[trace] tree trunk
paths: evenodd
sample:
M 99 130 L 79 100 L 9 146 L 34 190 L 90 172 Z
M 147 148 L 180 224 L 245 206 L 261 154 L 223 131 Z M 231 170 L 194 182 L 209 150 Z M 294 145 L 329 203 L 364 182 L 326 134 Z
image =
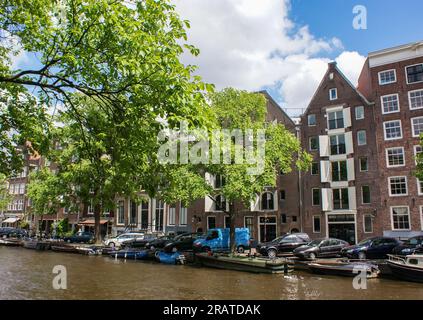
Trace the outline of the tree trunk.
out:
M 101 211 L 101 206 L 99 203 L 94 205 L 94 215 L 95 225 L 94 229 L 95 237 L 95 243 L 97 244 L 101 244 L 102 239 L 101 234 L 101 227 L 100 223 Z
M 235 232 L 235 207 L 233 203 L 231 202 L 229 205 L 229 209 L 230 227 L 229 225 L 230 231 L 230 251 L 232 255 L 236 253 L 236 249 Z

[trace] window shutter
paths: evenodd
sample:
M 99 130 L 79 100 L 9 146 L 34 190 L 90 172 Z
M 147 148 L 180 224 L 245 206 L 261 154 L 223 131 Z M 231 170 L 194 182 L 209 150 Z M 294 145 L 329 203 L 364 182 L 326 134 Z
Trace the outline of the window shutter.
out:
M 350 131 L 351 132 L 346 132 L 345 135 L 346 153 L 347 154 L 352 154 L 354 151 L 353 145 L 353 141 L 352 132 Z
M 332 211 L 333 206 L 332 195 L 332 190 L 327 188 L 325 188 L 321 190 L 322 200 L 322 210 L 325 211 Z
M 349 206 L 350 210 L 355 210 L 357 209 L 356 200 L 356 188 L 354 187 L 349 187 L 348 190 L 349 202 Z
M 343 109 L 344 126 L 346 128 L 351 127 L 351 108 L 347 108 Z
M 205 212 L 212 212 L 214 209 L 214 201 L 208 196 L 206 196 L 205 199 Z
M 347 160 L 347 167 L 348 181 L 354 181 L 355 179 L 355 168 L 354 159 L 352 158 L 348 159 Z
M 278 192 L 276 189 L 273 193 L 273 194 L 274 210 L 277 211 L 278 209 L 279 198 L 278 197 Z
M 325 136 L 319 136 L 319 140 L 320 156 L 322 157 L 326 157 L 330 155 L 329 150 L 329 138 L 326 134 Z
M 329 161 L 321 161 L 320 163 L 321 181 L 322 183 L 331 181 L 331 165 Z
M 255 211 L 259 211 L 259 207 L 260 199 L 259 195 L 256 194 L 256 196 L 255 200 L 251 201 L 251 203 L 250 210 L 254 212 Z

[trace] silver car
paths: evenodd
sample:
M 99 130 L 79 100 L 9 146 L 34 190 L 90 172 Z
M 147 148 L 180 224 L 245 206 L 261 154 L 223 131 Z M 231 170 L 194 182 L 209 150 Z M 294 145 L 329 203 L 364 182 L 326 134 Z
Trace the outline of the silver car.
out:
M 107 239 L 102 242 L 106 245 L 113 248 L 114 247 L 120 247 L 123 242 L 137 240 L 143 240 L 145 235 L 144 233 L 138 233 L 130 232 L 132 233 L 128 233 L 120 234 L 119 236 Z

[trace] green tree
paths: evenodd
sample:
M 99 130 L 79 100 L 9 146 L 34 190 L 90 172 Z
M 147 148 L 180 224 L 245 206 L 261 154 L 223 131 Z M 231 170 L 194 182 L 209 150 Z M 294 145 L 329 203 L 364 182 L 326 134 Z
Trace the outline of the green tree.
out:
M 6 176 L 0 173 L 0 211 L 2 211 L 6 209 L 11 200 L 11 197 L 9 193 Z

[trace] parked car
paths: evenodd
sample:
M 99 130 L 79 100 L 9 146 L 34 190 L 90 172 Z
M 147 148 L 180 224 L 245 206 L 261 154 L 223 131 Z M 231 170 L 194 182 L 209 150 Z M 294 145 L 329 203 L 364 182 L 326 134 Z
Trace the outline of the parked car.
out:
M 297 233 L 293 234 L 286 234 L 273 240 L 269 242 L 263 243 L 258 244 L 257 249 L 260 254 L 265 255 L 271 258 L 275 258 L 279 254 L 286 254 L 291 253 L 297 248 L 310 242 L 311 240 L 306 233 Z
M 203 236 L 203 234 L 201 233 L 187 233 L 176 236 L 172 241 L 171 241 L 166 244 L 162 250 L 166 252 L 179 251 L 191 250 L 193 249 L 193 245 L 195 241 Z
M 66 242 L 73 243 L 89 243 L 93 242 L 95 238 L 93 233 L 91 232 L 86 232 L 80 231 L 75 234 L 75 235 L 69 237 L 65 237 L 62 239 Z
M 293 252 L 294 255 L 302 259 L 309 259 L 313 260 L 317 258 L 326 257 L 335 257 L 341 255 L 341 250 L 345 247 L 349 246 L 348 242 L 342 240 L 331 238 L 320 239 L 314 240 L 309 243 L 296 248 Z
M 159 238 L 158 237 L 158 236 L 154 234 L 145 234 L 143 239 L 133 239 L 124 241 L 121 243 L 121 247 L 124 248 L 129 248 L 127 247 L 134 248 L 142 248 L 146 247 L 146 244 Z
M 392 253 L 393 249 L 397 246 L 401 244 L 401 242 L 393 238 L 385 237 L 374 237 L 363 240 L 359 244 L 343 248 L 341 252 L 343 256 L 353 259 L 358 259 L 362 260 L 369 259 L 383 259 L 387 258 L 387 255 Z
M 162 236 L 147 242 L 145 246 L 148 249 L 154 250 L 157 249 L 162 249 L 170 242 L 176 239 L 175 238 L 175 237 L 168 235 L 164 236 Z
M 405 256 L 408 255 L 415 253 L 417 249 L 419 249 L 423 247 L 423 235 L 419 235 L 421 236 L 416 236 L 404 241 L 404 243 L 394 248 L 392 252 L 393 254 Z
M 17 228 L 9 227 L 4 227 L 0 228 L 0 237 L 2 238 L 6 237 L 7 238 L 19 238 L 28 237 L 28 233 L 26 230 Z
M 205 237 L 196 240 L 193 245 L 195 251 L 228 251 L 230 248 L 230 229 L 226 228 L 224 229 L 210 229 Z M 250 234 L 248 228 L 235 228 L 235 240 L 237 251 L 241 253 L 250 248 Z
M 106 245 L 113 248 L 114 247 L 120 247 L 123 242 L 131 240 L 140 240 L 144 239 L 144 233 L 140 233 L 130 232 L 128 233 L 124 233 L 112 238 L 107 239 L 102 242 Z

